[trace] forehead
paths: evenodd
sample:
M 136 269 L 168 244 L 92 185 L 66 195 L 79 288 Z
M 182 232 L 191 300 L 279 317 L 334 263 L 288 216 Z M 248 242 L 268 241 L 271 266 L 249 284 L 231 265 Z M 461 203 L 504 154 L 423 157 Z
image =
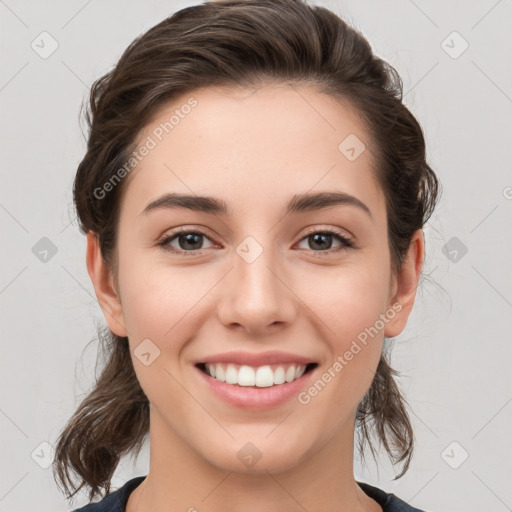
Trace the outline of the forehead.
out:
M 356 112 L 350 106 L 308 87 L 281 84 L 252 89 L 214 88 L 201 89 L 181 95 L 161 108 L 139 135 L 138 151 L 145 145 L 150 148 L 129 175 L 124 199 L 138 203 L 140 210 L 156 195 L 169 191 L 224 197 L 235 196 L 240 205 L 261 197 L 273 198 L 273 200 L 314 189 L 340 189 L 367 202 L 381 201 L 381 192 L 374 175 L 372 145 Z

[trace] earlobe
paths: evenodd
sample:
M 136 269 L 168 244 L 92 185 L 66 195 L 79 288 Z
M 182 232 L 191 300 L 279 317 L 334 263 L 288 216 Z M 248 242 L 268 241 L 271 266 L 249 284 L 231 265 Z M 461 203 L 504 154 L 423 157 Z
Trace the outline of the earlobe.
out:
M 389 307 L 398 312 L 387 324 L 384 331 L 385 337 L 394 337 L 401 333 L 404 329 L 408 318 L 412 310 L 424 260 L 424 238 L 422 230 L 418 229 L 412 236 L 408 251 L 404 257 L 402 264 L 395 277 L 395 287 L 396 291 L 394 295 L 390 300 Z
M 127 336 L 127 331 L 125 325 L 121 302 L 114 284 L 112 273 L 106 264 L 101 254 L 98 237 L 96 233 L 89 231 L 87 235 L 86 263 L 89 275 L 93 284 L 97 298 L 106 321 L 111 331 L 117 335 L 123 337 Z

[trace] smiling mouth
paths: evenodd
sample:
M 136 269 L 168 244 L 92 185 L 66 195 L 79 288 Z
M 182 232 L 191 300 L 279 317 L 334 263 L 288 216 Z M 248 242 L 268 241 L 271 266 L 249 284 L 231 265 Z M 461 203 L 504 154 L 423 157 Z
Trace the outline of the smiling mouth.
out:
M 293 363 L 264 365 L 258 367 L 254 367 L 246 365 L 238 365 L 230 363 L 199 363 L 195 366 L 208 376 L 218 381 L 237 386 L 248 387 L 260 387 L 258 388 L 277 386 L 291 382 L 300 378 L 305 374 L 310 372 L 319 364 L 315 363 L 310 363 L 306 365 L 294 364 Z

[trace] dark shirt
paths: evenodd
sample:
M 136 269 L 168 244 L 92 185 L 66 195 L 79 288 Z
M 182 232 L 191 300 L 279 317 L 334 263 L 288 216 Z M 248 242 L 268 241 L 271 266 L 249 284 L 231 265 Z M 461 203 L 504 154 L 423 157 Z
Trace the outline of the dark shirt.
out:
M 126 505 L 130 494 L 148 475 L 133 478 L 125 483 L 122 487 L 111 493 L 98 502 L 89 504 L 78 509 L 73 510 L 72 512 L 125 512 Z M 380 505 L 384 512 L 426 512 L 411 506 L 393 494 L 388 493 L 378 488 L 362 482 L 357 482 L 363 491 Z

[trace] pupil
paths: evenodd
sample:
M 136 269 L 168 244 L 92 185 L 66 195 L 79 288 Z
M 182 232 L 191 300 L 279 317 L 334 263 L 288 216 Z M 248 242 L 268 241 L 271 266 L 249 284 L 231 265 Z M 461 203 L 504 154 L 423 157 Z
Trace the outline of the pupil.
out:
M 185 242 L 185 246 L 186 244 L 190 244 L 193 246 L 191 247 L 184 247 L 182 246 L 182 248 L 186 248 L 194 250 L 200 248 L 195 246 L 194 245 L 194 238 L 196 238 L 196 240 L 195 244 L 199 246 L 200 246 L 200 242 L 197 241 L 198 238 L 202 236 L 203 235 L 190 233 L 189 234 L 181 235 L 180 238 L 180 242 L 184 240 Z M 181 243 L 179 244 L 182 245 Z
M 312 236 L 315 245 L 317 243 L 321 236 L 325 241 L 325 237 L 330 237 L 333 235 L 325 234 L 316 234 Z M 325 247 L 325 243 L 323 247 L 322 246 L 321 241 L 320 243 L 320 249 L 330 248 L 330 245 L 331 244 L 327 244 L 329 247 Z

